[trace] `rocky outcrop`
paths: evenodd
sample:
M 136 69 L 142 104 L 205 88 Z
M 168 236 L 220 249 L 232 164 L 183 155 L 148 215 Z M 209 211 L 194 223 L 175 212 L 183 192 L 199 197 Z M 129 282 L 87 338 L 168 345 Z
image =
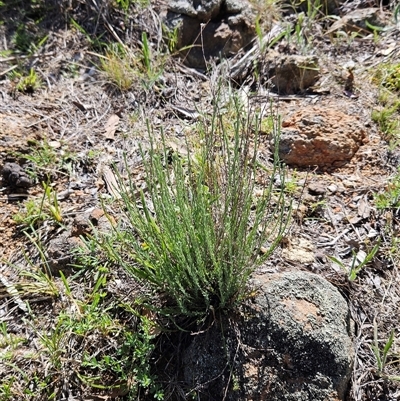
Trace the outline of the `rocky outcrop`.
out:
M 289 117 L 283 120 L 280 140 L 279 145 L 279 153 L 280 157 L 286 164 L 301 167 L 317 167 L 321 168 L 338 167 L 342 166 L 349 162 L 362 144 L 367 140 L 365 131 L 360 121 L 356 118 L 340 111 L 327 108 L 314 106 L 299 110 Z
M 178 39 L 176 47 L 181 50 L 185 63 L 191 67 L 202 69 L 206 68 L 206 63 L 214 59 L 224 58 L 234 55 L 242 48 L 248 45 L 255 36 L 255 14 L 253 8 L 247 1 L 231 0 L 170 0 L 167 5 L 168 9 L 165 22 L 170 29 L 177 29 Z
M 256 296 L 244 305 L 235 319 L 216 321 L 206 333 L 196 335 L 184 354 L 184 377 L 188 385 L 196 388 L 202 400 L 223 400 L 246 400 L 293 401 L 303 400 L 324 401 L 344 400 L 351 373 L 354 353 L 352 344 L 348 305 L 336 288 L 319 276 L 308 272 L 289 272 L 280 274 L 257 276 L 253 282 L 258 289 Z

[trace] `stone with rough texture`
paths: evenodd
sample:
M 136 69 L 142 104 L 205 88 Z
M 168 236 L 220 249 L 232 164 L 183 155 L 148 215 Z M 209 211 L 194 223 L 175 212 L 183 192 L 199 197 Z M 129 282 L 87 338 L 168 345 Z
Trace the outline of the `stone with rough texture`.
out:
M 281 94 L 289 95 L 304 91 L 315 84 L 319 78 L 319 67 L 317 57 L 313 56 L 287 55 L 282 56 L 273 51 L 267 54 L 268 71 L 268 75 L 276 91 Z
M 183 354 L 184 378 L 190 388 L 197 387 L 200 391 L 202 400 L 207 400 L 262 401 L 298 401 L 302 400 L 325 401 L 344 400 L 352 369 L 354 354 L 352 341 L 350 337 L 351 329 L 348 306 L 345 300 L 334 286 L 319 276 L 308 272 L 288 272 L 279 274 L 256 276 L 254 283 L 258 290 L 255 298 L 245 303 L 236 317 L 217 320 L 205 333 L 194 335 L 191 343 Z
M 342 4 L 346 2 L 346 0 L 313 0 L 293 2 L 292 0 L 286 0 L 284 1 L 291 9 L 294 8 L 297 12 L 301 11 L 305 12 L 309 11 L 309 9 L 313 10 L 313 8 L 318 9 L 318 13 L 321 13 L 325 15 L 336 14 L 340 14 L 339 9 Z
M 28 175 L 22 167 L 16 163 L 8 162 L 3 165 L 2 172 L 3 179 L 8 185 L 17 187 L 22 188 L 28 188 L 33 185 L 32 181 Z
M 92 233 L 92 227 L 90 223 L 90 221 L 87 214 L 86 213 L 84 214 L 79 214 L 74 218 L 71 229 L 71 236 L 76 237 L 84 236 L 85 237 Z
M 285 241 L 285 245 L 282 244 L 282 257 L 286 260 L 305 265 L 313 263 L 315 260 L 314 251 L 315 245 L 309 240 L 296 236 L 291 237 L 287 236 Z
M 221 7 L 221 1 L 219 0 L 189 1 L 191 0 L 170 0 L 168 4 L 169 10 L 176 13 L 185 15 L 196 18 L 200 21 L 205 23 L 209 20 L 217 17 L 220 11 Z
M 317 106 L 299 110 L 289 117 L 283 120 L 279 148 L 279 153 L 280 157 L 286 164 L 301 167 L 319 167 L 323 168 L 334 167 L 339 167 L 349 162 L 359 148 L 366 140 L 366 135 L 362 125 L 358 119 L 339 111 Z
M 116 223 L 112 216 L 106 216 L 103 209 L 93 209 L 77 215 L 74 219 L 72 225 L 71 232 L 71 236 L 79 237 L 82 236 L 86 237 L 93 233 L 93 227 L 96 227 L 98 231 L 106 232 L 110 232 L 112 229 L 112 225 Z
M 214 59 L 229 57 L 235 54 L 242 48 L 248 45 L 255 36 L 255 16 L 253 8 L 248 1 L 229 0 L 225 1 L 221 0 L 171 0 L 168 4 L 168 12 L 164 19 L 169 29 L 177 29 L 177 49 L 186 48 L 182 53 L 185 63 L 191 67 L 204 69 L 207 63 Z
M 73 263 L 75 263 L 75 249 L 83 245 L 82 240 L 78 237 L 73 237 L 70 232 L 65 232 L 61 234 L 61 235 L 50 240 L 47 249 L 47 257 L 48 265 L 53 275 L 58 275 L 60 270 L 66 275 L 71 274 L 73 270 L 72 267 Z
M 343 31 L 348 32 L 346 33 L 354 32 L 366 34 L 374 30 L 370 26 L 384 27 L 388 22 L 384 15 L 379 8 L 367 8 L 363 9 L 357 9 L 348 13 L 334 23 L 327 32 L 326 35 L 334 32 Z

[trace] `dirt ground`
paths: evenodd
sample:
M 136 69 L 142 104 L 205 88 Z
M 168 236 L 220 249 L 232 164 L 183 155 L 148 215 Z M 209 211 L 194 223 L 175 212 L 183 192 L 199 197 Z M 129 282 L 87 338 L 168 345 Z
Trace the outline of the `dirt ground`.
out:
M 22 254 L 34 252 L 32 241 L 25 236 L 23 223 L 15 221 L 15 215 L 24 211 L 28 200 L 44 198 L 43 179 L 57 195 L 62 214 L 62 224 L 55 224 L 49 218 L 37 226 L 34 237 L 47 250 L 58 237 L 65 243 L 72 230 L 78 230 L 79 220 L 102 209 L 100 197 L 113 195 L 108 167 L 126 152 L 135 163 L 139 143 L 146 137 L 146 118 L 157 129 L 162 126 L 172 142 L 179 144 L 184 133 L 195 129 L 195 116 L 188 111 L 208 109 L 212 96 L 210 74 L 197 74 L 183 65 L 178 57 L 169 57 L 160 76 L 150 88 L 136 82 L 130 90 L 122 91 L 111 83 L 101 67 L 101 54 L 85 33 L 67 22 L 72 18 L 92 34 L 104 33 L 103 41 L 115 41 L 111 27 L 135 49 L 141 31 L 147 30 L 156 54 L 158 25 L 155 20 L 161 1 L 141 9 L 137 4 L 128 18 L 118 8 L 94 19 L 90 15 L 90 7 L 81 2 L 72 1 L 47 15 L 36 27 L 30 27 L 34 6 L 22 8 L 5 7 L 7 23 L 0 26 L 0 164 L 16 163 L 29 172 L 32 185 L 21 187 L 3 177 L 0 187 L 0 274 L 3 279 L 0 285 L 0 318 L 16 333 L 24 331 L 23 312 L 7 288 L 6 283 L 18 283 L 20 279 L 14 265 L 28 265 Z M 372 110 L 378 107 L 379 89 L 373 79 L 373 71 L 384 62 L 400 63 L 400 48 L 392 45 L 400 42 L 399 28 L 390 31 L 361 35 L 352 40 L 333 42 L 316 34 L 312 41 L 312 51 L 318 58 L 322 73 L 316 90 L 308 93 L 279 97 L 264 86 L 258 94 L 247 93 L 250 104 L 268 107 L 271 103 L 284 120 L 296 113 L 325 108 L 340 113 L 356 118 L 364 128 L 366 137 L 350 162 L 340 167 L 327 169 L 288 167 L 288 180 L 295 184 L 293 222 L 282 246 L 259 271 L 264 272 L 304 269 L 321 275 L 338 287 L 349 303 L 356 329 L 354 338 L 356 357 L 348 400 L 397 400 L 400 396 L 400 339 L 399 326 L 400 306 L 398 232 L 399 218 L 397 209 L 378 210 L 373 196 L 387 189 L 391 177 L 396 174 L 400 162 L 398 146 L 390 146 L 371 117 Z M 343 270 L 330 260 L 330 256 L 340 257 L 350 265 L 354 252 L 370 251 L 379 238 L 381 242 L 377 255 L 354 282 L 349 282 Z M 27 23 L 32 34 L 46 33 L 49 37 L 40 48 L 18 50 L 12 38 L 20 22 Z M 28 94 L 17 89 L 18 78 L 12 72 L 32 68 L 37 71 L 42 85 Z M 378 372 L 372 346 L 375 336 L 382 348 L 394 329 L 394 339 L 385 373 Z M 62 301 L 36 301 L 20 292 L 20 299 L 31 299 L 33 310 L 51 320 L 51 312 L 60 308 Z M 354 62 L 354 87 L 351 96 L 344 90 L 349 71 L 344 67 L 350 61 Z M 7 379 L 6 368 L 0 359 L 0 379 Z M 290 46 L 282 40 L 274 46 L 281 50 Z M 123 399 L 121 395 L 103 394 L 105 399 Z M 23 396 L 9 399 L 36 399 Z M 115 280 L 123 278 L 122 272 Z M 80 393 L 72 389 L 71 394 Z

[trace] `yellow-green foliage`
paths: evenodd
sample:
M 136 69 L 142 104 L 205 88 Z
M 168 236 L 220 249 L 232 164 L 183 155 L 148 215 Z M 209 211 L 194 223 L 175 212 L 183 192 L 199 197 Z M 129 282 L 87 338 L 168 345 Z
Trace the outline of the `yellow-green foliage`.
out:
M 398 64 L 394 64 L 390 65 L 390 64 L 385 68 L 381 69 L 382 73 L 382 85 L 386 87 L 388 89 L 392 91 L 396 91 L 399 92 L 400 90 L 400 63 Z
M 383 64 L 377 69 L 373 75 L 373 82 L 379 86 L 379 92 L 378 103 L 380 107 L 373 110 L 372 113 L 372 118 L 379 126 L 386 139 L 393 145 L 397 146 L 400 139 L 400 63 L 396 64 Z
M 125 53 L 118 52 L 114 50 L 109 50 L 106 54 L 106 58 L 101 61 L 101 65 L 102 69 L 109 80 L 118 87 L 121 91 L 129 90 L 133 85 L 135 81 L 135 72 L 132 67 L 130 57 Z
M 16 81 L 16 89 L 21 92 L 26 93 L 32 93 L 42 85 L 41 79 L 40 79 L 32 67 L 27 75 L 23 73 L 16 70 L 11 72 L 9 76 L 11 80 Z

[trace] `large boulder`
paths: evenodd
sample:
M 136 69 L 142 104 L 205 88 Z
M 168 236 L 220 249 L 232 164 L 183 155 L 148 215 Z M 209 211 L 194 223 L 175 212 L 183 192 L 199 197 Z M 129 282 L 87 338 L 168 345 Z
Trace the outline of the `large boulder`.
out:
M 177 29 L 177 50 L 183 49 L 182 53 L 185 63 L 191 67 L 205 69 L 207 63 L 213 59 L 229 57 L 237 53 L 240 49 L 249 45 L 255 35 L 255 11 L 249 2 L 236 0 L 170 0 L 167 5 L 168 11 L 164 19 L 167 26 L 171 29 Z
M 195 335 L 191 343 L 183 354 L 184 377 L 188 385 L 195 390 L 202 400 L 293 401 L 305 400 L 322 401 L 331 401 L 344 400 L 352 369 L 354 355 L 348 306 L 345 300 L 334 286 L 319 276 L 308 272 L 289 272 L 280 274 L 256 276 L 254 283 L 258 289 L 255 297 L 244 304 L 236 317 L 214 321 L 210 329 L 202 334 Z

